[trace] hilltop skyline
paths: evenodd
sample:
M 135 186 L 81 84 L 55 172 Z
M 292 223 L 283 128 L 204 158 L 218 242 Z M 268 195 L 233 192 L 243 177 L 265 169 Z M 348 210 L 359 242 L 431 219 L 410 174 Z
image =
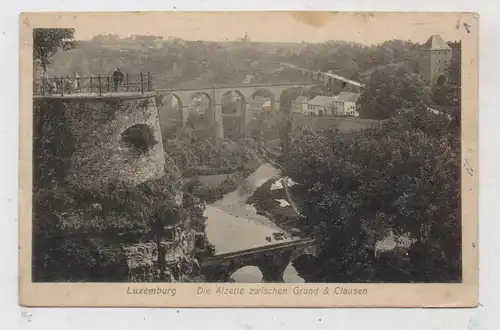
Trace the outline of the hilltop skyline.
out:
M 116 34 L 122 37 L 137 34 L 161 36 L 166 39 L 171 35 L 185 40 L 234 41 L 240 39 L 247 33 L 252 42 L 302 42 L 319 43 L 331 40 L 340 40 L 369 45 L 381 43 L 393 39 L 409 40 L 423 44 L 432 34 L 438 34 L 448 41 L 459 41 L 468 33 L 462 28 L 456 29 L 461 14 L 440 15 L 439 19 L 429 20 L 429 15 L 425 13 L 390 17 L 392 13 L 379 13 L 375 16 L 357 16 L 353 13 L 334 15 L 330 13 L 303 13 L 271 12 L 257 13 L 253 12 L 221 13 L 191 13 L 187 12 L 167 13 L 158 12 L 141 15 L 129 14 L 116 19 L 110 14 L 77 16 L 71 20 L 76 31 L 76 39 L 87 40 L 98 34 Z M 102 25 L 102 15 L 109 15 L 108 24 Z M 261 24 L 254 24 L 257 14 Z M 150 24 L 160 20 L 162 24 Z

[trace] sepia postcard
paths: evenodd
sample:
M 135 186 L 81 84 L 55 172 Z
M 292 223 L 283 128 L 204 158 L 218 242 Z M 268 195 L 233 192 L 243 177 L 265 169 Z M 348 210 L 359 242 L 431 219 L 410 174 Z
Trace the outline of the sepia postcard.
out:
M 23 13 L 20 17 L 20 164 L 19 302 L 25 306 L 211 307 L 470 307 L 478 305 L 478 55 L 479 17 L 474 13 L 342 12 L 241 12 L 106 12 Z

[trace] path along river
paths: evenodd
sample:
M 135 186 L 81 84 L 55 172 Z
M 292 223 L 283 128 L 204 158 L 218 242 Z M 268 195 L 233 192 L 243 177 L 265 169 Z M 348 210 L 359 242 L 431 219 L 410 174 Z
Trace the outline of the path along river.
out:
M 211 244 L 215 246 L 216 254 L 232 252 L 292 240 L 289 238 L 278 241 L 274 240 L 272 233 L 284 232 L 266 217 L 257 214 L 254 207 L 245 203 L 248 198 L 254 193 L 257 188 L 272 178 L 280 178 L 281 171 L 269 164 L 264 164 L 251 174 L 237 190 L 224 195 L 222 199 L 214 203 L 207 205 L 205 212 L 207 219 L 206 233 Z M 258 268 L 250 266 L 239 269 L 231 276 L 235 282 L 254 283 L 262 281 L 262 274 Z M 289 265 L 285 271 L 283 278 L 287 283 L 300 283 L 305 282 L 297 273 L 293 266 Z M 271 237 L 271 242 L 265 239 Z

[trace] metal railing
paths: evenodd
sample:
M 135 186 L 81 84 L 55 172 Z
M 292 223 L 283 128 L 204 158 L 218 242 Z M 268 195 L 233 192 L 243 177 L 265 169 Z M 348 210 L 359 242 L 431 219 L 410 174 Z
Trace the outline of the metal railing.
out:
M 34 84 L 33 95 L 46 96 L 50 95 L 59 96 L 81 94 L 90 94 L 99 95 L 110 93 L 138 92 L 143 93 L 153 91 L 153 83 L 151 73 L 141 73 L 138 75 L 130 75 L 126 72 L 121 79 L 110 75 L 101 75 L 85 77 L 75 77 L 63 76 L 43 79 L 39 78 L 34 79 Z

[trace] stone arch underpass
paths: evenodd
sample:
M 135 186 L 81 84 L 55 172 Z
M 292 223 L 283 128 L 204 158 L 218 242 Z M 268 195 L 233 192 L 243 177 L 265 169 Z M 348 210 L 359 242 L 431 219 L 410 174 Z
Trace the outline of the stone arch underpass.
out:
M 238 270 L 246 266 L 255 266 L 261 271 L 264 282 L 276 283 L 283 282 L 283 274 L 287 266 L 295 259 L 305 255 L 309 255 L 317 257 L 319 253 L 319 247 L 314 239 L 303 239 L 275 244 L 234 252 L 222 254 L 206 258 L 200 261 L 201 271 L 207 278 L 207 282 L 228 282 L 232 274 Z
M 223 96 L 233 91 L 237 93 L 243 101 L 243 110 L 235 114 L 228 114 L 224 116 L 239 116 L 245 120 L 242 120 L 243 126 L 242 130 L 247 134 L 247 127 L 251 119 L 248 102 L 257 92 L 265 90 L 274 97 L 273 108 L 278 110 L 279 106 L 279 101 L 283 92 L 289 89 L 298 87 L 309 88 L 318 85 L 318 82 L 298 82 L 296 83 L 278 83 L 256 84 L 213 85 L 209 87 L 191 88 L 183 88 L 160 90 L 156 91 L 161 99 L 165 100 L 170 96 L 176 98 L 178 105 L 179 121 L 181 125 L 185 125 L 190 111 L 189 106 L 193 99 L 194 95 L 206 95 L 210 100 L 210 119 L 216 123 L 216 130 L 215 135 L 220 138 L 225 137 L 223 122 L 222 104 Z M 164 104 L 158 104 L 158 108 L 160 119 L 160 125 L 164 125 L 170 119 L 166 119 L 167 106 Z

